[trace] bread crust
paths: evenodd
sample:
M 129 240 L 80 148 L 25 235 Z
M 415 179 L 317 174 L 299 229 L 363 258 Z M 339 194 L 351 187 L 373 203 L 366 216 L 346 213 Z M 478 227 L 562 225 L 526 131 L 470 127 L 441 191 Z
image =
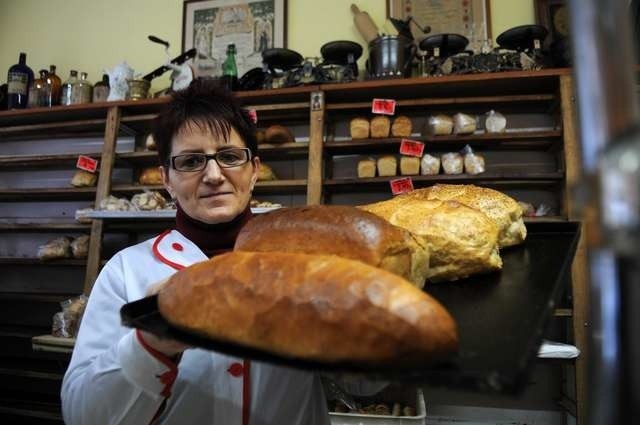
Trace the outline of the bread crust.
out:
M 318 205 L 311 206 L 281 209 L 255 217 L 245 225 L 237 237 L 234 250 L 269 252 L 275 251 L 314 254 L 335 255 L 363 262 L 372 266 L 381 268 L 403 277 L 421 288 L 428 274 L 429 252 L 425 241 L 373 214 L 348 206 L 338 206 Z
M 275 252 L 265 253 L 231 252 L 187 268 L 173 275 L 158 294 L 158 305 L 162 316 L 174 326 L 218 340 L 231 342 L 285 356 L 323 362 L 350 362 L 405 365 L 442 360 L 456 351 L 458 340 L 456 326 L 450 314 L 436 300 L 398 276 L 360 262 L 339 257 Z

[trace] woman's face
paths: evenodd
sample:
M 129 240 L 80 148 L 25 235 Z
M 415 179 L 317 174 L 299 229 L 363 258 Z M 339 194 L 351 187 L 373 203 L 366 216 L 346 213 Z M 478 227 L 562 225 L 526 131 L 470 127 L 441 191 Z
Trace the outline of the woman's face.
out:
M 173 198 L 178 202 L 185 213 L 196 220 L 210 224 L 222 223 L 231 221 L 243 211 L 249 203 L 252 191 L 256 181 L 260 162 L 255 156 L 252 160 L 242 165 L 230 168 L 221 168 L 216 161 L 212 159 L 207 162 L 204 169 L 200 171 L 179 171 L 170 166 L 161 168 L 165 186 Z M 246 148 L 245 144 L 236 131 L 232 128 L 228 140 L 220 139 L 194 125 L 187 125 L 172 141 L 171 157 L 188 153 L 198 153 L 213 154 L 221 150 L 232 148 Z

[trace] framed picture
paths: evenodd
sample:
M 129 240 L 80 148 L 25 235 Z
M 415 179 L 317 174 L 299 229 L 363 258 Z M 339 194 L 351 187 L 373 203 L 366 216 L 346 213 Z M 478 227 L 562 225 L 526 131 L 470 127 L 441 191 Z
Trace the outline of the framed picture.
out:
M 242 77 L 250 69 L 262 66 L 262 52 L 269 48 L 286 46 L 286 0 L 185 0 L 183 6 L 183 19 L 182 46 L 183 52 L 194 47 L 198 52 L 194 62 L 196 75 L 215 77 L 221 75 L 228 44 L 236 44 L 236 59 L 238 70 L 238 77 Z
M 491 39 L 491 25 L 489 0 L 387 0 L 387 16 L 404 20 L 410 16 L 417 22 L 411 24 L 412 32 L 416 40 L 424 39 L 425 35 L 419 27 L 431 26 L 431 31 L 425 36 L 442 33 L 454 33 L 462 35 L 469 39 L 469 49 L 480 50 L 484 42 Z
M 568 6 L 566 0 L 536 0 L 534 4 L 536 17 L 536 22 L 549 30 L 549 34 L 545 42 L 545 46 L 547 47 L 554 42 L 560 39 L 567 37 L 569 33 L 569 25 Z
M 568 9 L 567 1 L 563 0 L 535 0 L 534 4 L 536 17 L 536 23 L 547 28 L 549 33 L 544 43 L 544 48 L 550 52 L 554 66 L 559 67 L 568 67 L 572 65 L 572 57 L 571 52 Z

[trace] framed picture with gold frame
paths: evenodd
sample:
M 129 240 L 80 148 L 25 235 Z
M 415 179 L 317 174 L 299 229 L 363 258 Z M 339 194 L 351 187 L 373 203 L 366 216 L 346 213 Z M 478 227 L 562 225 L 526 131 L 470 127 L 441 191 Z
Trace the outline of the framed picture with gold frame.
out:
M 387 0 L 387 16 L 404 20 L 411 16 L 417 23 L 411 23 L 412 32 L 416 40 L 420 40 L 425 37 L 419 27 L 431 26 L 431 32 L 427 35 L 443 33 L 454 33 L 462 35 L 468 38 L 470 42 L 469 48 L 480 49 L 484 41 L 491 39 L 490 0 Z
M 250 69 L 262 66 L 262 50 L 275 47 L 286 47 L 286 0 L 184 0 L 183 7 L 182 47 L 184 52 L 194 47 L 198 50 L 194 64 L 198 76 L 220 76 L 222 69 L 222 64 L 226 57 L 227 44 L 236 44 L 236 60 L 239 78 Z

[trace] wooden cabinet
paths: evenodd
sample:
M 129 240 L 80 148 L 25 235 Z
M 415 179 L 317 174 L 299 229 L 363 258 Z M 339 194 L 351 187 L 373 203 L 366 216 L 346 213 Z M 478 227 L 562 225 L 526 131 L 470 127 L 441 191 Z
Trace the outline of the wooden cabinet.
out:
M 478 175 L 411 176 L 415 187 L 424 187 L 437 182 L 478 184 L 502 190 L 520 200 L 547 204 L 556 212 L 545 220 L 575 219 L 568 188 L 579 177 L 579 147 L 573 126 L 574 108 L 571 73 L 567 70 L 542 71 L 362 82 L 238 93 L 245 105 L 256 110 L 261 129 L 276 122 L 293 128 L 297 143 L 259 146 L 259 156 L 281 176 L 280 180 L 257 183 L 253 197 L 290 206 L 309 204 L 356 204 L 390 198 L 389 177 L 357 178 L 356 164 L 359 157 L 398 154 L 400 138 L 350 140 L 347 123 L 355 116 L 370 116 L 372 98 L 395 99 L 396 113 L 411 116 L 414 126 L 412 138 L 426 143 L 425 151 L 434 154 L 459 150 L 467 144 L 486 157 L 486 172 Z M 163 190 L 136 184 L 139 169 L 156 164 L 156 153 L 142 149 L 151 122 L 167 99 L 155 99 L 136 102 L 117 102 L 33 110 L 0 112 L 0 181 L 17 183 L 0 184 L 0 218 L 0 232 L 13 240 L 17 248 L 21 240 L 53 234 L 91 234 L 89 256 L 86 260 L 64 260 L 46 263 L 27 255 L 13 257 L 0 249 L 0 263 L 12 279 L 0 292 L 0 304 L 15 305 L 10 313 L 1 313 L 0 338 L 16 347 L 5 360 L 15 362 L 27 345 L 17 344 L 11 330 L 17 326 L 23 338 L 47 332 L 51 317 L 61 299 L 82 292 L 89 293 L 100 268 L 113 252 L 171 226 L 172 218 L 145 220 L 94 219 L 89 225 L 73 221 L 73 209 L 97 205 L 110 194 L 129 197 L 145 189 Z M 559 320 L 573 319 L 573 341 L 583 353 L 575 364 L 578 414 L 583 419 L 587 354 L 586 349 L 586 294 L 584 249 L 579 249 L 573 270 L 571 303 L 556 311 Z M 509 132 L 501 134 L 477 134 L 465 136 L 424 136 L 423 125 L 429 114 L 462 112 L 481 115 L 492 109 L 507 115 Z M 87 154 L 100 161 L 98 185 L 94 188 L 72 188 L 59 175 L 70 177 L 79 153 Z M 33 170 L 59 173 L 50 185 L 24 185 L 17 176 L 4 180 L 1 175 L 27 173 Z M 28 210 L 40 212 L 32 219 L 19 216 Z M 0 412 L 3 398 L 12 389 L 0 387 Z M 50 393 L 42 397 L 47 403 L 52 401 Z M 29 372 L 35 363 L 23 366 Z

